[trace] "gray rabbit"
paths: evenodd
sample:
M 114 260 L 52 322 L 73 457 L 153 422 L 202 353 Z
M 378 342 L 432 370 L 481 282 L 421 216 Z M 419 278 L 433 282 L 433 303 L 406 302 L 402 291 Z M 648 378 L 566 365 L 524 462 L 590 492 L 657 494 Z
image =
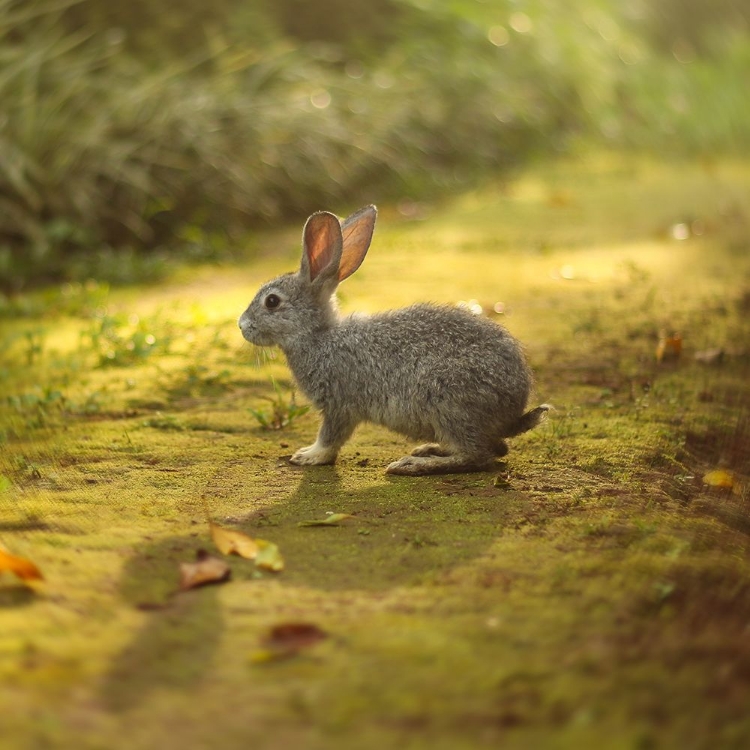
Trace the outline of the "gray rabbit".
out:
M 524 413 L 533 379 L 518 342 L 501 326 L 462 309 L 425 303 L 368 316 L 358 314 L 340 317 L 335 296 L 338 284 L 358 270 L 370 245 L 377 213 L 375 206 L 366 206 L 342 222 L 330 212 L 317 212 L 308 219 L 303 230 L 303 252 L 299 272 L 283 275 L 263 285 L 238 321 L 244 339 L 258 346 L 279 345 L 301 390 L 322 412 L 323 420 L 315 443 L 296 451 L 290 461 L 297 465 L 331 464 L 360 421 L 375 422 L 416 440 L 430 441 L 387 467 L 389 474 L 410 475 L 480 471 L 490 468 L 495 458 L 508 453 L 505 439 L 533 429 L 547 414 L 547 404 Z

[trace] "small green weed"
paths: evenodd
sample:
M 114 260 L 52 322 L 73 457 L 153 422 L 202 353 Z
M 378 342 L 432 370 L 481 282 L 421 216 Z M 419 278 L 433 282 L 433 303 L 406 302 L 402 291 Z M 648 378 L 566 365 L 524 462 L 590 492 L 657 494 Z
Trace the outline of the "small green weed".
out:
M 310 409 L 310 405 L 298 405 L 295 400 L 295 393 L 293 389 L 287 386 L 289 393 L 288 398 L 279 384 L 274 381 L 273 385 L 275 396 L 265 398 L 270 402 L 271 408 L 267 410 L 249 408 L 248 410 L 255 418 L 264 430 L 278 430 L 289 425 L 297 418 L 307 413 Z
M 552 439 L 557 440 L 571 437 L 579 431 L 580 427 L 580 407 L 575 407 L 569 410 L 561 411 L 553 410 L 546 422 Z
M 12 358 L 16 358 L 20 353 L 26 365 L 30 366 L 36 363 L 43 353 L 46 331 L 42 328 L 34 328 L 15 332 L 3 338 L 0 345 L 5 356 Z M 21 341 L 20 351 L 17 345 Z
M 88 329 L 81 333 L 82 348 L 89 348 L 97 355 L 99 367 L 114 366 L 129 366 L 141 363 L 154 354 L 165 354 L 169 352 L 173 339 L 172 327 L 168 324 L 140 319 L 136 316 L 114 315 L 103 312 L 98 314 Z M 162 329 L 158 336 L 154 332 Z
M 27 365 L 31 365 L 41 356 L 44 346 L 44 340 L 45 332 L 41 329 L 27 330 L 24 334 L 26 345 L 25 355 Z
M 195 395 L 212 393 L 216 394 L 225 391 L 230 385 L 231 372 L 226 368 L 217 372 L 204 365 L 194 364 L 187 367 L 185 371 L 185 381 L 171 389 L 174 395 Z

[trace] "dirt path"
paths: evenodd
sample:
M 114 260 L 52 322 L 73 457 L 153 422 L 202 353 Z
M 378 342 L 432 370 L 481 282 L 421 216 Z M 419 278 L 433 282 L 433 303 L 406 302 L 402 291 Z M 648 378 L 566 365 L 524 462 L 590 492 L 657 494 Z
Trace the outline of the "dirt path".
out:
M 513 441 L 508 459 L 489 473 L 416 479 L 385 477 L 383 468 L 410 448 L 401 438 L 374 426 L 359 429 L 335 467 L 295 469 L 284 458 L 315 435 L 316 415 L 310 411 L 279 430 L 263 430 L 250 410 L 289 417 L 288 373 L 280 358 L 261 358 L 240 340 L 235 320 L 258 282 L 295 264 L 293 246 L 246 269 L 200 269 L 157 288 L 113 292 L 91 285 L 48 294 L 33 315 L 2 319 L 3 362 L 0 366 L 0 543 L 41 567 L 46 583 L 28 587 L 0 575 L 0 748 L 445 748 L 744 748 L 750 744 L 750 347 L 750 165 L 665 165 L 600 158 L 544 167 L 507 185 L 490 186 L 428 213 L 424 222 L 406 223 L 386 208 L 367 262 L 341 290 L 345 310 L 371 310 L 428 298 L 447 303 L 472 299 L 524 341 L 537 375 L 538 398 L 557 406 L 547 425 Z M 231 581 L 178 593 L 179 567 L 203 548 L 215 556 L 203 502 L 216 523 L 277 544 L 286 564 L 282 573 L 270 573 L 239 557 L 228 558 Z M 655 361 L 660 333 L 681 335 L 681 355 Z M 336 527 L 300 527 L 331 512 L 353 515 Z M 297 641 L 269 641 L 269 631 L 278 625 L 296 625 Z

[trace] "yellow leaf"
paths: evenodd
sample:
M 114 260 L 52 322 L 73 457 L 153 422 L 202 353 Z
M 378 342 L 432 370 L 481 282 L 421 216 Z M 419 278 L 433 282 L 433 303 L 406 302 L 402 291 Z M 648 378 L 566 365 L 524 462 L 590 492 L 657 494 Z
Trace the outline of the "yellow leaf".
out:
M 42 573 L 34 563 L 24 558 L 12 555 L 0 548 L 0 572 L 5 571 L 12 572 L 19 578 L 24 581 L 40 580 L 44 579 Z
M 257 542 L 243 533 L 221 527 L 209 521 L 210 532 L 212 539 L 221 553 L 226 555 L 235 554 L 246 559 L 254 560 L 258 554 L 259 546 Z
M 255 562 L 257 567 L 275 572 L 279 572 L 284 569 L 284 562 L 279 550 L 278 546 L 274 543 L 259 539 L 255 540 L 258 547 L 258 552 L 255 558 Z
M 219 583 L 228 580 L 231 574 L 229 566 L 222 560 L 208 555 L 203 551 L 198 551 L 196 563 L 180 563 L 180 570 L 181 575 L 180 584 L 180 589 L 185 590 L 213 583 Z
M 209 521 L 211 536 L 219 551 L 226 555 L 235 554 L 249 560 L 254 560 L 257 567 L 276 572 L 283 570 L 284 566 L 283 559 L 276 544 L 262 539 L 254 539 L 240 532 L 221 527 Z
M 733 474 L 725 470 L 718 469 L 709 472 L 703 476 L 703 483 L 710 487 L 730 489 L 732 488 L 735 482 Z
M 258 649 L 250 654 L 249 659 L 252 664 L 264 664 L 290 658 L 290 657 L 295 655 L 295 652 L 287 651 L 282 651 L 271 649 Z
M 336 525 L 341 521 L 354 517 L 353 515 L 344 513 L 334 513 L 327 516 L 326 518 L 318 520 L 305 520 L 298 523 L 299 527 L 330 526 Z

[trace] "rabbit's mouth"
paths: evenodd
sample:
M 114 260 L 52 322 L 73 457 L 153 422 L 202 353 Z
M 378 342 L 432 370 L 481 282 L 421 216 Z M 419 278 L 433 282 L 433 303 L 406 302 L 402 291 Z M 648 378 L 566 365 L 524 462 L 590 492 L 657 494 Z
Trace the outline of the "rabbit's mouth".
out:
M 243 315 L 239 319 L 238 324 L 243 338 L 249 342 L 256 344 L 257 332 L 253 330 L 252 324 Z
M 265 335 L 260 331 L 253 327 L 251 323 L 240 317 L 239 326 L 243 338 L 250 343 L 259 346 L 272 346 L 277 342 L 267 334 Z

